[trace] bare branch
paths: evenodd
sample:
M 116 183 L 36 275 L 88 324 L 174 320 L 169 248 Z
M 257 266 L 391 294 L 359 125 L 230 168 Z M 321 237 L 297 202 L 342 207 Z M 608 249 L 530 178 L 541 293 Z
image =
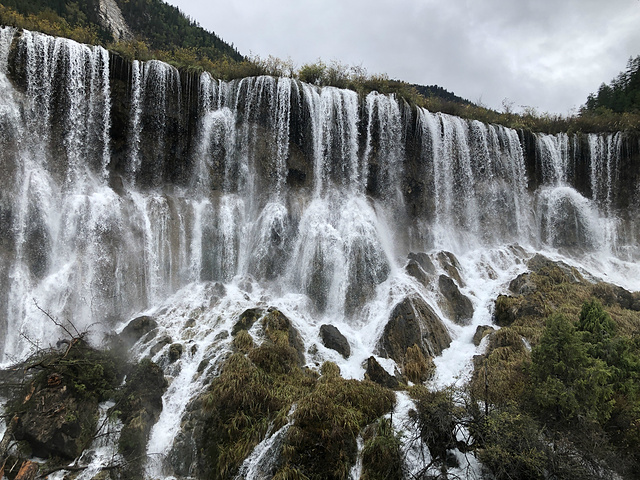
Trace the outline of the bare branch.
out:
M 67 322 L 75 332 L 75 336 L 62 322 L 59 321 L 48 312 L 40 307 L 35 299 L 33 299 L 34 304 L 38 310 L 39 310 L 57 326 L 63 330 L 64 330 L 71 339 L 81 338 L 84 335 L 80 333 L 72 322 Z

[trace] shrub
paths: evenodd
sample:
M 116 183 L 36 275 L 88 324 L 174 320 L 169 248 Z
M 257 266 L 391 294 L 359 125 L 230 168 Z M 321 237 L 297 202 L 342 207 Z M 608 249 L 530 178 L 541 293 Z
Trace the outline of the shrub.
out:
M 356 459 L 357 451 L 357 435 L 364 427 L 392 409 L 395 402 L 395 396 L 392 391 L 367 380 L 362 381 L 342 379 L 337 373 L 339 369 L 328 361 L 322 366 L 323 375 L 314 390 L 299 401 L 296 411 L 293 415 L 294 423 L 290 431 L 285 452 L 289 467 L 294 467 L 311 479 L 344 479 L 349 478 L 350 469 Z
M 539 345 L 533 349 L 531 370 L 532 376 L 533 399 L 538 408 L 557 420 L 570 421 L 581 418 L 588 420 L 602 422 L 609 418 L 613 404 L 612 400 L 613 390 L 610 383 L 611 371 L 605 362 L 589 355 L 587 346 L 581 339 L 573 324 L 563 315 L 555 314 L 549 317 Z
M 547 461 L 547 456 L 542 442 L 540 429 L 534 419 L 512 405 L 505 408 L 492 410 L 489 415 L 477 424 L 479 428 L 472 432 L 478 444 L 477 455 L 483 466 L 489 469 L 496 480 L 504 480 L 516 478 L 524 480 L 532 480 L 544 478 L 544 472 Z
M 447 457 L 447 451 L 459 447 L 466 448 L 457 441 L 457 434 L 465 414 L 463 407 L 456 404 L 454 397 L 454 392 L 451 388 L 437 391 L 430 391 L 427 387 L 420 385 L 410 389 L 411 397 L 415 400 L 416 410 L 413 415 L 419 431 L 421 440 L 428 446 L 433 461 L 445 464 Z
M 383 417 L 378 422 L 373 436 L 366 441 L 362 453 L 362 460 L 363 468 L 361 480 L 386 480 L 399 479 L 403 478 L 403 459 L 401 451 L 401 441 L 400 436 L 395 433 L 390 419 Z

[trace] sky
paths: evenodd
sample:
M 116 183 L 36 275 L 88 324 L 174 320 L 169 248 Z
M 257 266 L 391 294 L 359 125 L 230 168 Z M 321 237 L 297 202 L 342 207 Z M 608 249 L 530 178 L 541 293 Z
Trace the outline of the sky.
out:
M 167 0 L 202 26 L 236 47 L 244 55 L 255 55 L 265 59 L 270 55 L 292 62 L 297 67 L 320 60 L 362 67 L 370 74 L 387 74 L 390 78 L 423 85 L 438 85 L 464 98 L 497 110 L 532 108 L 539 112 L 566 115 L 574 113 L 603 82 L 608 83 L 626 68 L 628 58 L 640 55 L 640 0 L 225 0 Z

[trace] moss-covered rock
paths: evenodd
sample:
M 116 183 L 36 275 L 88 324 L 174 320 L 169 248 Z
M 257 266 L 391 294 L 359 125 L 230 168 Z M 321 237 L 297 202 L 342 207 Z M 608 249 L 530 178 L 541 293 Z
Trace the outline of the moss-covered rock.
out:
M 382 417 L 372 429 L 371 434 L 367 436 L 362 453 L 362 471 L 361 480 L 400 480 L 404 478 L 403 465 L 404 461 L 401 450 L 401 440 L 398 434 L 394 431 L 392 423 L 390 419 Z
M 119 450 L 127 461 L 127 469 L 123 474 L 123 478 L 140 478 L 149 434 L 152 427 L 158 419 L 162 409 L 162 396 L 168 387 L 168 383 L 161 368 L 148 359 L 143 359 L 128 376 L 124 387 L 120 393 L 120 399 L 115 407 L 123 424 L 119 441 Z
M 437 356 L 451 344 L 451 338 L 446 328 L 438 316 L 428 304 L 418 296 L 412 296 L 404 299 L 394 309 L 379 341 L 378 348 L 382 356 L 394 359 L 398 364 L 402 366 L 408 348 L 417 345 L 425 356 Z
M 349 479 L 350 470 L 355 462 L 357 454 L 357 436 L 362 429 L 393 408 L 395 401 L 395 396 L 391 391 L 367 380 L 360 381 L 342 379 L 335 369 L 323 368 L 323 375 L 311 393 L 300 399 L 293 415 L 294 422 L 291 428 L 284 451 L 287 462 L 283 468 L 293 468 L 310 479 Z
M 124 362 L 111 353 L 93 348 L 80 337 L 62 343 L 62 350 L 41 351 L 27 361 L 24 367 L 28 373 L 25 387 L 8 405 L 6 410 L 12 421 L 8 433 L 17 440 L 26 442 L 31 453 L 42 458 L 56 457 L 68 461 L 76 458 L 92 441 L 97 429 L 98 403 L 113 397 L 124 373 Z

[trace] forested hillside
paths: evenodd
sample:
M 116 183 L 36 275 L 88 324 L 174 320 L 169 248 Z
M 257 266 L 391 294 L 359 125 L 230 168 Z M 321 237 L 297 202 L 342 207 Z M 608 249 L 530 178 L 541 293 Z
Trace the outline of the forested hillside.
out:
M 186 17 L 179 9 L 159 0 L 115 0 L 127 24 L 134 34 L 136 42 L 145 44 L 146 49 L 174 52 L 181 49 L 188 49 L 194 58 L 202 58 L 215 61 L 225 57 L 233 61 L 242 61 L 243 57 L 234 47 L 226 43 L 216 35 L 202 28 L 194 21 Z M 66 36 L 78 40 L 107 45 L 114 40 L 110 31 L 102 26 L 99 18 L 100 0 L 0 0 L 0 6 L 5 6 L 0 11 L 0 23 L 39 30 L 56 35 Z
M 583 110 L 587 112 L 605 112 L 608 110 L 618 113 L 631 112 L 636 113 L 640 113 L 640 54 L 637 57 L 629 59 L 626 70 L 622 71 L 619 75 L 608 84 L 603 83 L 596 94 L 590 94 Z

